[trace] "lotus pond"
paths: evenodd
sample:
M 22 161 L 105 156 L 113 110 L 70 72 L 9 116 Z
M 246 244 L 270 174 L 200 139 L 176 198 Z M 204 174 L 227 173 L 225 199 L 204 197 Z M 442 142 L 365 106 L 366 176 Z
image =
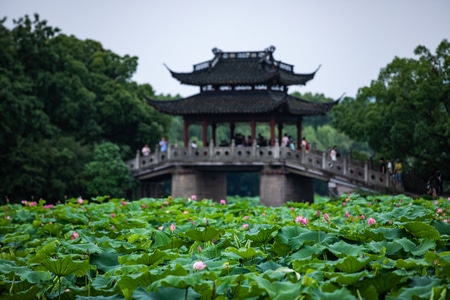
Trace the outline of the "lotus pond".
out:
M 363 196 L 356 194 L 346 194 L 332 201 L 327 198 L 316 197 L 315 203 L 288 203 L 281 207 L 264 207 L 255 198 L 231 198 L 217 202 L 205 199 L 144 198 L 134 201 L 101 197 L 94 199 L 73 198 L 56 205 L 47 204 L 44 200 L 0 206 L 0 299 L 284 299 L 450 299 L 450 199 L 441 198 L 437 200 L 415 199 L 402 195 L 392 196 Z

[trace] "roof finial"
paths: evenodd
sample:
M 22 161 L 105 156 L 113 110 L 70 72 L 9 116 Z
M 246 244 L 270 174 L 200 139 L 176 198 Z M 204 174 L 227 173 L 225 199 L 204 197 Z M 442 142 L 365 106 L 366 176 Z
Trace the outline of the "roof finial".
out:
M 223 51 L 216 47 L 215 46 L 212 50 L 213 54 L 217 55 L 218 54 L 222 53 Z
M 275 50 L 276 49 L 275 46 L 272 45 L 270 46 L 264 50 L 266 51 L 264 52 L 268 52 L 273 53 Z

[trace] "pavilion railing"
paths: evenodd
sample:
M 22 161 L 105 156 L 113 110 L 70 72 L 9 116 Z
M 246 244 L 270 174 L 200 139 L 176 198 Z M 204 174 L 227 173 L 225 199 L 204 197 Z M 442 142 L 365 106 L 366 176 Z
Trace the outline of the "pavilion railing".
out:
M 126 162 L 128 168 L 132 171 L 145 171 L 145 169 L 150 169 L 167 162 L 194 163 L 225 163 L 229 162 L 238 163 L 269 163 L 284 162 L 289 164 L 326 170 L 331 173 L 362 182 L 372 186 L 391 188 L 398 190 L 402 190 L 400 183 L 391 176 L 374 170 L 369 169 L 367 161 L 363 163 L 351 160 L 347 157 L 340 158 L 336 161 L 332 161 L 326 152 L 315 149 L 310 149 L 306 154 L 305 150 L 294 150 L 288 147 L 282 147 L 277 144 L 272 147 L 259 147 L 255 144 L 249 147 L 236 146 L 232 140 L 231 146 L 225 147 L 214 147 L 212 142 L 208 147 L 191 148 L 193 147 L 178 147 L 177 143 L 173 148 L 169 142 L 167 151 L 162 152 L 156 147 L 155 153 L 143 157 L 138 150 L 135 158 Z

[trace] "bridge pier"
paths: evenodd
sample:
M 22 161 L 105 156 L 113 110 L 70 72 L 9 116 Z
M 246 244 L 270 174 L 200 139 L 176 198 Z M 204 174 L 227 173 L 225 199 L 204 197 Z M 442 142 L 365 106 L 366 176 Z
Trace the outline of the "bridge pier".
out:
M 314 188 L 313 179 L 311 178 L 295 174 L 285 172 L 284 168 L 265 167 L 260 174 L 260 201 L 262 205 L 271 206 L 283 206 L 287 201 L 300 202 L 314 202 Z
M 226 172 L 219 172 L 203 171 L 179 167 L 173 172 L 171 186 L 172 196 L 176 198 L 182 197 L 187 198 L 196 195 L 197 199 L 212 199 L 219 202 L 222 199 L 226 199 L 227 190 L 226 189 Z

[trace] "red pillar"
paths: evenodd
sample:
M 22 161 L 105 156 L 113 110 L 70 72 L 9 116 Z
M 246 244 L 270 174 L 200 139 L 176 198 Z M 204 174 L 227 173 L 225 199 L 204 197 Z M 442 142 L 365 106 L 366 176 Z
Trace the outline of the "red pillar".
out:
M 251 122 L 251 135 L 254 142 L 256 139 L 256 122 L 254 118 L 255 117 L 252 117 Z
M 212 137 L 213 145 L 215 146 L 217 145 L 216 136 L 216 129 L 217 125 L 218 124 L 214 123 L 212 125 Z
M 231 144 L 231 140 L 234 139 L 235 131 L 235 124 L 236 123 L 232 122 L 230 124 L 230 146 Z
M 275 120 L 274 115 L 271 115 L 270 120 L 270 146 L 274 146 L 275 144 Z
M 207 136 L 207 122 L 204 118 L 202 121 L 202 135 L 203 147 L 206 147 L 208 145 Z
M 186 117 L 182 118 L 184 119 L 183 134 L 184 143 L 184 147 L 188 147 L 189 146 L 188 139 L 189 141 L 188 132 L 189 122 Z
M 297 136 L 296 147 L 299 151 L 301 149 L 302 135 L 302 117 L 299 117 L 297 120 Z
M 278 123 L 278 144 L 281 145 L 283 135 L 282 130 L 283 132 L 283 123 Z

